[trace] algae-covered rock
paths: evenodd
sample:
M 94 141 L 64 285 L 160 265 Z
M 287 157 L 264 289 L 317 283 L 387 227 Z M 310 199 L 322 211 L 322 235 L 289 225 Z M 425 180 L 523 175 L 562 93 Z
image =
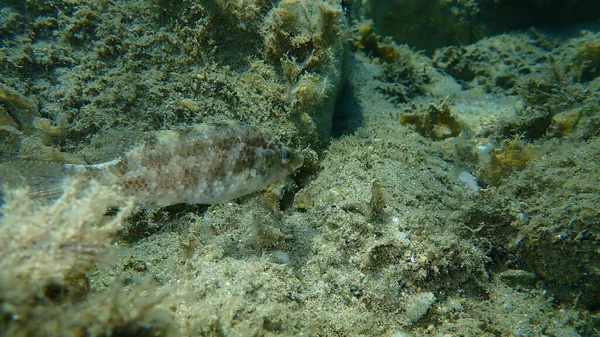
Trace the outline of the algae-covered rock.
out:
M 267 188 L 266 192 L 211 205 L 178 204 L 161 208 L 110 207 L 115 200 L 109 191 L 73 189 L 56 204 L 37 208 L 24 196 L 7 204 L 0 232 L 9 238 L 0 278 L 1 334 L 39 336 L 171 336 L 425 336 L 594 335 L 597 329 L 598 278 L 598 107 L 597 33 L 557 36 L 537 28 L 490 37 L 466 45 L 483 34 L 525 19 L 553 18 L 560 9 L 576 8 L 585 2 L 454 0 L 394 1 L 266 0 L 32 0 L 7 2 L 0 10 L 2 85 L 11 90 L 0 97 L 1 160 L 17 157 L 84 163 L 105 162 L 128 146 L 131 133 L 178 128 L 185 124 L 237 120 L 260 127 L 288 145 L 301 148 L 305 165 L 288 180 Z M 335 126 L 330 119 L 337 99 Z M 498 9 L 498 18 L 489 17 L 490 9 Z
M 460 122 L 454 117 L 448 104 L 445 101 L 440 108 L 432 103 L 425 112 L 414 114 L 402 114 L 400 117 L 400 123 L 404 125 L 408 124 L 413 125 L 419 133 L 434 140 L 441 140 L 451 137 L 455 137 L 459 135 L 462 129 Z
M 291 108 L 292 118 L 296 120 L 301 133 L 317 136 L 311 140 L 322 142 L 330 136 L 334 105 L 342 89 L 343 74 L 346 61 L 347 46 L 344 37 L 347 28 L 343 11 L 339 3 L 318 1 L 282 0 L 268 15 L 263 32 L 267 54 L 275 64 L 279 65 L 287 85 L 286 96 Z M 311 141 L 309 137 L 304 137 L 304 141 Z
M 408 302 L 409 303 L 406 308 L 406 314 L 409 320 L 413 323 L 415 323 L 425 316 L 430 307 L 435 303 L 436 299 L 435 294 L 428 292 L 424 293 L 417 294 L 411 297 Z
M 235 120 L 263 127 L 285 142 L 295 146 L 321 148 L 329 138 L 333 108 L 341 88 L 346 51 L 344 33 L 348 26 L 340 3 L 325 0 L 302 1 L 287 0 L 277 3 L 258 1 L 185 1 L 163 2 L 143 1 L 119 3 L 88 1 L 57 2 L 53 6 L 62 6 L 59 12 L 46 2 L 32 1 L 24 8 L 20 6 L 6 7 L 6 20 L 23 13 L 37 18 L 33 24 L 25 24 L 5 33 L 11 36 L 1 53 L 8 62 L 1 82 L 10 84 L 15 94 L 0 87 L 3 100 L 19 106 L 12 115 L 19 117 L 22 127 L 33 129 L 31 110 L 12 97 L 27 97 L 34 93 L 41 116 L 52 125 L 61 125 L 61 139 L 46 146 L 62 147 L 64 151 L 77 152 L 90 145 L 91 139 L 115 127 L 125 127 L 135 131 L 147 131 L 173 128 L 186 124 L 208 121 Z M 31 42 L 29 49 L 24 49 L 25 42 Z M 82 45 L 95 46 L 87 50 Z

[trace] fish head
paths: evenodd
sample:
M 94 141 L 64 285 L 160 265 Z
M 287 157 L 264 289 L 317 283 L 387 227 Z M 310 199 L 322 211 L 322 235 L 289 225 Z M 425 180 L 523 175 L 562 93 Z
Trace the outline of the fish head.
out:
M 287 174 L 291 173 L 302 166 L 304 161 L 302 154 L 298 151 L 286 146 L 282 146 L 279 151 L 279 157 L 278 161 L 280 166 L 283 170 L 288 172 Z
M 263 148 L 260 155 L 257 156 L 253 169 L 250 174 L 251 178 L 249 179 L 256 190 L 261 189 L 284 178 L 303 165 L 304 159 L 300 152 L 290 147 L 270 144 L 267 148 Z M 257 187 L 262 186 L 262 188 Z

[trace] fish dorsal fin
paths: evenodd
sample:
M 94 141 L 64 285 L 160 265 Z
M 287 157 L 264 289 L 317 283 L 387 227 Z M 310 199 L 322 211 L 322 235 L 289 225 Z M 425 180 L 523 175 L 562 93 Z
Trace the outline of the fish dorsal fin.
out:
M 212 124 L 216 126 L 227 126 L 231 127 L 240 126 L 248 126 L 248 124 L 236 120 L 224 119 L 226 120 L 221 120 L 208 123 L 205 124 Z
M 200 126 L 205 125 L 206 127 L 213 128 L 217 128 L 230 129 L 251 127 L 249 124 L 235 120 L 228 119 L 224 119 L 224 120 L 213 121 L 197 124 L 196 125 L 196 126 Z
M 122 157 L 126 153 L 132 149 L 141 145 L 155 142 L 156 138 L 156 132 L 126 132 L 121 134 L 117 142 L 118 145 L 116 151 L 117 154 Z
M 132 131 L 121 128 L 115 128 L 95 136 L 90 146 L 83 151 L 88 164 L 98 164 L 120 158 L 127 152 L 133 148 L 147 142 L 151 137 L 151 132 Z

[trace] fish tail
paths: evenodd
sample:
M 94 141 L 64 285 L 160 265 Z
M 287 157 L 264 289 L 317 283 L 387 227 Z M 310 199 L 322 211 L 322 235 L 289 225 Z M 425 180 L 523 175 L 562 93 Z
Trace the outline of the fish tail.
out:
M 87 170 L 86 165 L 77 165 L 48 162 L 26 161 L 25 160 L 6 163 L 0 165 L 0 185 L 3 190 L 9 189 L 24 188 L 28 188 L 28 195 L 33 198 L 37 198 L 49 200 L 54 200 L 60 197 L 68 186 L 72 183 L 73 179 L 79 176 L 83 176 Z

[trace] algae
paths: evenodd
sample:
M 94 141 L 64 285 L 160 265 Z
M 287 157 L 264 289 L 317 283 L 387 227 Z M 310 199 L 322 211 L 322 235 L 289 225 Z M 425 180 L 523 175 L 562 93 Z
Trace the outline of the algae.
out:
M 489 30 L 485 25 L 490 9 L 509 14 L 510 3 L 485 1 L 402 1 L 394 15 L 411 18 L 396 32 L 381 17 L 383 2 L 310 0 L 146 1 L 37 0 L 4 4 L 0 12 L 0 54 L 3 58 L 0 103 L 1 162 L 22 158 L 63 162 L 101 162 L 113 156 L 124 134 L 177 127 L 183 124 L 232 119 L 263 127 L 285 143 L 302 149 L 306 164 L 293 177 L 260 193 L 214 205 L 178 205 L 157 209 L 134 209 L 129 201 L 115 200 L 110 189 L 90 182 L 74 187 L 55 205 L 41 205 L 21 191 L 9 192 L 0 220 L 0 235 L 8 244 L 2 248 L 0 284 L 1 336 L 400 336 L 592 336 L 599 333 L 598 181 L 600 160 L 597 53 L 598 35 L 593 26 L 582 32 L 510 31 L 494 36 L 487 33 L 516 25 L 497 19 Z M 360 112 L 360 125 L 335 132 L 352 112 Z M 518 26 L 539 22 L 520 12 Z M 467 186 L 461 179 L 466 173 L 473 178 Z

